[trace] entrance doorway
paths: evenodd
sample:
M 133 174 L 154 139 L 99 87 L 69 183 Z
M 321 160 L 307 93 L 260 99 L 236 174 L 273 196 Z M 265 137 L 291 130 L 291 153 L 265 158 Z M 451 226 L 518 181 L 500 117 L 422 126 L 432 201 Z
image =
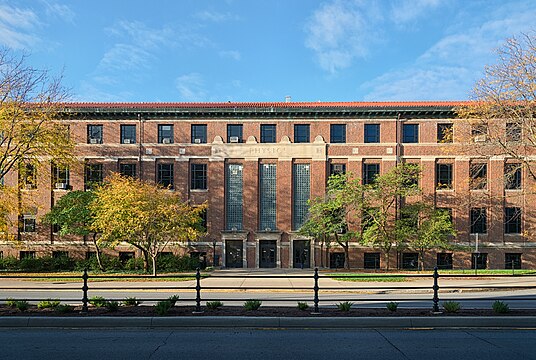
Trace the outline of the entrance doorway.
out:
M 310 240 L 293 240 L 293 268 L 310 268 Z
M 259 243 L 259 268 L 276 268 L 276 253 L 277 245 L 276 241 L 270 240 L 260 240 Z
M 243 240 L 227 240 L 225 243 L 225 264 L 227 268 L 243 268 Z

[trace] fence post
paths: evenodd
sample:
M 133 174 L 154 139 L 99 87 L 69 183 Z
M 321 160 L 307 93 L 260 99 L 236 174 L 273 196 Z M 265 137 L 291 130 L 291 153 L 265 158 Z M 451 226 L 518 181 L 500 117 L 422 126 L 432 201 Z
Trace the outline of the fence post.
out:
M 319 291 L 318 279 L 319 279 L 318 271 L 318 267 L 315 267 L 314 272 L 314 310 L 312 314 L 320 314 L 319 311 L 318 305 L 319 303 L 319 299 L 318 295 Z
M 83 285 L 82 290 L 83 290 L 82 307 L 82 313 L 87 313 L 88 311 L 88 277 L 87 268 L 85 268 L 82 277 L 83 281 Z
M 201 286 L 200 282 L 201 278 L 200 269 L 201 268 L 197 267 L 196 272 L 196 309 L 194 313 L 202 313 L 201 306 Z
M 433 299 L 433 312 L 438 314 L 439 310 L 439 304 L 438 289 L 439 291 L 438 280 L 439 276 L 438 272 L 438 268 L 437 265 L 434 269 L 433 278 L 434 279 L 433 286 L 433 294 L 434 292 Z

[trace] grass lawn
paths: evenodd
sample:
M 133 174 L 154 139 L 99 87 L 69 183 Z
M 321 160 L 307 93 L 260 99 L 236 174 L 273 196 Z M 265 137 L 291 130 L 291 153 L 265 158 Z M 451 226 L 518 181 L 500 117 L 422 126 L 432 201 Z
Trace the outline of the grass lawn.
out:
M 93 273 L 89 272 L 89 282 L 117 281 L 136 282 L 152 282 L 175 281 L 184 281 L 195 280 L 195 276 L 192 272 L 178 273 L 162 273 L 157 275 L 157 277 L 153 277 L 141 272 L 138 273 L 128 272 Z M 48 272 L 44 273 L 16 272 L 0 272 L 0 281 L 3 277 L 10 279 L 15 279 L 19 277 L 24 280 L 33 281 L 58 282 L 82 282 L 82 273 L 79 271 L 75 271 L 71 272 Z M 202 273 L 200 278 L 206 278 L 210 276 L 210 274 Z
M 364 282 L 403 282 L 408 279 L 403 275 L 393 276 L 393 274 L 387 273 L 383 274 L 379 273 L 378 274 L 364 273 L 328 273 L 324 275 L 339 281 Z

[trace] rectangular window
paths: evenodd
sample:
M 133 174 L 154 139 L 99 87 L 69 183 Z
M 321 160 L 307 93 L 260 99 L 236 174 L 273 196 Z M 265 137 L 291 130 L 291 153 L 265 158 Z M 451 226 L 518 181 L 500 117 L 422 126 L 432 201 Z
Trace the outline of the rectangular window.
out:
M 171 189 L 173 189 L 174 183 L 174 165 L 172 164 L 161 163 L 157 165 L 157 183 L 163 187 Z
M 487 187 L 487 164 L 483 163 L 472 163 L 470 166 L 470 190 L 485 190 Z
M 446 164 L 440 163 L 436 165 L 436 189 L 441 190 L 452 189 L 453 179 L 453 164 Z
M 87 128 L 87 143 L 90 144 L 102 144 L 103 142 L 103 125 L 88 125 Z
M 308 124 L 295 124 L 294 127 L 294 143 L 306 143 L 310 142 L 310 125 Z
M 23 214 L 21 217 L 19 225 L 20 227 L 20 231 L 24 233 L 31 233 L 36 232 L 36 215 L 34 214 Z
M 505 137 L 507 142 L 517 142 L 521 141 L 522 133 L 521 123 L 508 123 L 507 122 L 505 131 L 506 131 Z
M 207 164 L 190 164 L 191 177 L 191 181 L 190 190 L 207 190 Z
M 225 207 L 226 230 L 230 230 L 234 231 L 238 230 L 242 230 L 243 224 L 243 165 L 239 164 L 227 164 L 226 171 Z
M 192 124 L 191 127 L 191 143 L 196 144 L 203 144 L 207 143 L 207 125 L 205 124 Z
M 453 259 L 452 253 L 437 253 L 437 268 L 443 270 L 448 269 L 452 269 L 453 267 L 453 263 L 452 259 Z
M 261 164 L 259 171 L 259 200 L 260 206 L 259 213 L 260 222 L 259 226 L 260 230 L 270 231 L 277 229 L 276 218 L 276 204 L 277 182 L 276 184 L 277 176 L 277 164 Z
M 504 167 L 504 181 L 506 190 L 520 190 L 522 186 L 522 179 L 521 164 L 517 163 L 506 163 Z
M 487 126 L 486 124 L 476 124 L 472 126 L 471 132 L 471 136 L 473 140 L 473 142 L 486 142 L 487 140 L 487 135 L 488 131 Z
M 170 144 L 174 143 L 174 126 L 172 125 L 158 125 L 158 143 L 165 144 Z
M 365 124 L 364 127 L 364 143 L 379 143 L 380 141 L 380 124 Z
M 119 257 L 118 255 L 119 261 L 123 264 L 125 264 L 128 260 L 136 258 L 134 252 L 119 252 Z
M 451 123 L 448 123 L 444 124 L 437 124 L 437 142 L 440 143 L 452 143 L 453 141 L 453 124 Z
M 34 259 L 36 254 L 35 255 L 35 251 L 20 251 L 19 253 L 19 257 L 21 260 L 24 259 Z
M 402 253 L 402 269 L 414 270 L 418 269 L 418 253 Z
M 63 258 L 68 258 L 69 256 L 69 255 L 68 251 L 54 251 L 52 252 L 52 256 L 54 259 Z
M 471 260 L 471 268 L 474 269 L 487 269 L 487 253 L 472 253 Z
M 521 208 L 517 207 L 506 207 L 504 210 L 504 234 L 521 234 L 522 226 L 522 212 Z
M 419 141 L 419 125 L 417 124 L 403 124 L 402 142 L 405 143 L 418 143 Z
M 374 182 L 376 178 L 380 173 L 380 164 L 376 163 L 364 163 L 363 166 L 363 184 L 365 185 L 374 183 Z
M 330 143 L 346 143 L 346 124 L 331 124 L 330 127 Z
M 103 182 L 103 164 L 85 164 L 85 170 L 84 174 L 85 174 L 84 182 L 85 190 L 92 190 Z
M 261 133 L 260 142 L 263 143 L 275 143 L 277 142 L 276 133 L 276 125 L 274 124 L 261 124 L 260 127 Z
M 24 189 L 31 190 L 37 188 L 37 173 L 35 165 L 31 163 L 22 163 L 19 167 L 19 182 Z
M 120 128 L 120 140 L 121 144 L 135 144 L 136 142 L 136 125 L 121 125 Z
M 487 213 L 486 208 L 472 208 L 470 211 L 470 234 L 487 234 Z
M 380 269 L 380 255 L 379 251 L 374 253 L 364 253 L 364 269 L 372 269 L 376 270 Z
M 230 143 L 242 143 L 243 141 L 243 125 L 241 124 L 228 124 L 227 127 L 227 142 Z
M 128 163 L 120 163 L 119 166 L 119 173 L 123 176 L 127 177 L 136 178 L 136 164 Z
M 52 179 L 53 187 L 56 189 L 62 189 L 64 190 L 69 188 L 69 167 L 67 166 L 60 166 L 53 164 L 52 165 Z
M 521 253 L 505 253 L 505 269 L 520 269 L 522 268 L 521 263 Z
M 308 215 L 308 210 L 309 208 L 308 203 L 310 196 L 310 164 L 293 164 L 293 185 L 292 183 L 293 190 L 292 229 L 295 230 L 299 230 L 306 220 Z
M 330 164 L 330 175 L 346 174 L 346 165 L 344 164 Z

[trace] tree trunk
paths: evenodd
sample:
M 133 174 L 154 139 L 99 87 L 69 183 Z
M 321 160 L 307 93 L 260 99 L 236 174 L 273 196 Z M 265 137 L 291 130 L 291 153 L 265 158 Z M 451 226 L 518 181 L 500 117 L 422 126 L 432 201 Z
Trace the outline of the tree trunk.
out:
M 152 274 L 155 278 L 157 274 L 156 263 L 157 256 L 151 256 L 152 264 Z
M 320 268 L 323 268 L 324 266 L 324 239 L 322 239 L 320 246 Z
M 386 270 L 389 271 L 390 269 L 390 251 L 386 251 L 385 253 L 386 259 Z
M 424 271 L 424 251 L 420 251 L 419 254 L 419 262 L 421 271 Z
M 345 255 L 345 261 L 344 268 L 348 270 L 350 269 L 349 250 L 349 245 L 347 242 L 345 245 L 341 244 L 342 248 L 343 247 Z
M 148 250 L 142 249 L 141 248 L 144 259 L 144 272 L 147 273 L 149 272 L 149 255 L 147 251 Z
M 95 245 L 96 253 L 96 257 L 98 265 L 100 270 L 104 272 L 105 270 L 104 266 L 103 266 L 101 258 L 100 249 L 97 242 L 96 238 L 97 236 L 97 232 L 93 233 L 93 238 L 92 236 L 94 247 Z

